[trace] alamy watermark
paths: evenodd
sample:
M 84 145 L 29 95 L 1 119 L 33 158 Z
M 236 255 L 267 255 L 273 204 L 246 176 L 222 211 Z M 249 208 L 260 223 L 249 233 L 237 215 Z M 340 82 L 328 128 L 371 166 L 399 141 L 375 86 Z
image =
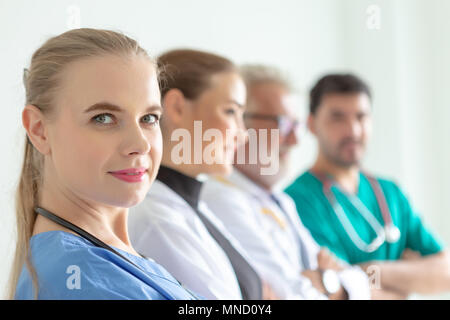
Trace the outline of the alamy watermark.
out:
M 381 288 L 381 270 L 379 266 L 375 265 L 371 265 L 367 268 L 366 273 L 368 277 L 369 284 L 369 288 L 371 289 L 375 289 L 380 290 Z
M 79 266 L 75 265 L 69 265 L 66 270 L 66 274 L 70 274 L 66 280 L 66 285 L 67 289 L 72 290 L 80 290 L 81 288 L 81 270 Z
M 381 9 L 378 5 L 372 4 L 367 7 L 366 12 L 367 16 L 366 23 L 366 27 L 370 30 L 380 30 L 381 28 Z
M 66 22 L 66 26 L 69 30 L 72 29 L 76 29 L 80 28 L 81 24 L 81 10 L 79 6 L 77 5 L 71 5 L 67 7 L 66 11 L 68 15 Z
M 233 141 L 232 132 L 227 128 L 224 138 L 222 131 L 211 127 L 203 132 L 202 121 L 194 121 L 194 127 L 193 138 L 190 131 L 186 129 L 180 128 L 174 130 L 171 135 L 171 142 L 179 142 L 171 149 L 171 159 L 174 164 L 224 164 L 229 161 L 233 164 L 235 158 L 237 164 L 261 164 L 260 175 L 273 175 L 277 173 L 279 169 L 279 142 L 280 136 L 279 129 L 270 129 L 270 146 L 268 139 L 269 134 L 267 129 L 248 129 L 246 132 L 248 139 L 248 155 L 245 154 L 246 148 L 236 148 L 236 144 L 241 145 L 245 142 L 244 138 L 239 138 L 231 145 L 224 145 L 224 141 Z M 232 156 L 236 151 L 236 157 Z M 208 143 L 204 148 L 204 143 Z M 227 157 L 226 155 L 232 155 Z

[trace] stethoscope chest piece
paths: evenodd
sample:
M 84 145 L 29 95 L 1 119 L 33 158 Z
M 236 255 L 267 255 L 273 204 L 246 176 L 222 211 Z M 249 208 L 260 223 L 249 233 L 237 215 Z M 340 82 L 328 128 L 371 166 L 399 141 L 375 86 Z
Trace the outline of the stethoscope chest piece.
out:
M 396 243 L 400 238 L 400 232 L 399 228 L 392 223 L 389 224 L 385 226 L 385 231 L 386 241 L 390 243 Z

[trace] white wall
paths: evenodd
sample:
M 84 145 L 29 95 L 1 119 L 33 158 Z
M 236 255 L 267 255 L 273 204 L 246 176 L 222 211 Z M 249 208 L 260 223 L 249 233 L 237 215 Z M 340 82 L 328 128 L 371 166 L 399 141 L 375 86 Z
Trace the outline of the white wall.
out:
M 365 163 L 368 169 L 385 176 L 394 177 L 407 190 L 416 206 L 448 244 L 450 240 L 450 218 L 446 213 L 450 211 L 450 180 L 450 150 L 449 146 L 450 95 L 445 88 L 450 88 L 450 45 L 445 37 L 450 31 L 450 22 L 446 17 L 450 9 L 449 0 L 284 0 L 210 1 L 206 0 L 114 1 L 84 1 L 50 0 L 44 1 L 0 0 L 0 33 L 2 37 L 0 68 L 0 83 L 3 109 L 7 114 L 2 120 L 0 145 L 4 155 L 1 159 L 0 188 L 0 289 L 5 286 L 14 245 L 13 236 L 14 214 L 13 195 L 20 166 L 23 133 L 20 129 L 20 114 L 24 100 L 24 92 L 21 80 L 23 68 L 27 66 L 34 50 L 47 38 L 67 30 L 72 17 L 68 9 L 72 4 L 80 9 L 81 27 L 110 28 L 123 31 L 138 40 L 154 56 L 165 50 L 177 47 L 190 47 L 208 50 L 228 56 L 238 63 L 256 62 L 274 64 L 289 72 L 305 110 L 307 92 L 315 80 L 325 72 L 351 70 L 366 78 L 373 87 L 375 132 Z M 295 165 L 290 172 L 290 179 L 306 168 L 314 158 L 316 147 L 312 136 L 307 136 L 293 155 Z M 381 10 L 381 30 L 367 29 L 367 6 L 377 4 Z
M 445 241 L 450 241 L 450 234 L 447 230 L 450 220 L 444 212 L 448 212 L 448 203 L 443 196 L 449 192 L 447 180 L 449 158 L 448 103 L 448 95 L 447 90 L 450 59 L 446 54 L 449 48 L 444 36 L 450 32 L 450 24 L 445 14 L 450 7 L 448 1 L 397 0 L 361 1 L 348 0 L 346 12 L 348 16 L 346 31 L 347 43 L 345 57 L 345 64 L 348 68 L 360 73 L 371 82 L 374 94 L 375 134 L 365 162 L 367 167 L 380 174 L 394 177 L 406 189 L 418 210 L 423 213 L 429 223 L 442 234 Z M 362 23 L 359 18 L 369 4 L 377 3 L 382 10 L 381 30 L 375 31 L 356 27 Z
M 425 217 L 426 221 L 441 237 L 447 245 L 450 240 L 448 228 L 450 224 L 448 195 L 450 191 L 448 182 L 450 157 L 448 121 L 450 120 L 448 93 L 450 62 L 448 38 L 450 27 L 448 18 L 449 2 L 444 0 L 379 0 L 375 1 L 363 0 L 359 1 L 347 0 L 345 12 L 347 22 L 345 31 L 346 41 L 345 65 L 369 80 L 373 87 L 375 128 L 374 137 L 365 162 L 366 167 L 380 174 L 392 177 L 399 182 L 406 191 L 416 209 Z M 361 15 L 370 4 L 376 4 L 381 8 L 382 21 L 380 30 L 371 30 L 357 27 L 361 24 Z

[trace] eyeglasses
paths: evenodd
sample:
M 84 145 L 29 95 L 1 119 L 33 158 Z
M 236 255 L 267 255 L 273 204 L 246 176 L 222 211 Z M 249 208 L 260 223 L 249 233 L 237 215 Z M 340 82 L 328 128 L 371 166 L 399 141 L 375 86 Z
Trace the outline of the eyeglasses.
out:
M 291 118 L 287 116 L 283 115 L 270 115 L 257 113 L 245 112 L 244 115 L 244 119 L 248 118 L 264 120 L 275 122 L 277 123 L 277 126 L 280 131 L 280 135 L 284 137 L 288 136 L 293 130 L 298 137 L 303 134 L 306 130 L 305 123 Z

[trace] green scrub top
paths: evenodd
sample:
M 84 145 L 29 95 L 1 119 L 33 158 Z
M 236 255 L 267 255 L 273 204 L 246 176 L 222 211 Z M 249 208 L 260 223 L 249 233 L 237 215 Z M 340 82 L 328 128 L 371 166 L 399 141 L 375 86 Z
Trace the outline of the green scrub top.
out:
M 368 253 L 360 250 L 352 241 L 340 222 L 322 189 L 322 182 L 309 172 L 305 172 L 285 190 L 294 200 L 302 222 L 310 231 L 315 240 L 320 246 L 327 247 L 339 258 L 351 264 L 355 264 L 375 260 L 398 260 L 406 248 L 419 252 L 423 255 L 439 253 L 443 248 L 442 242 L 432 234 L 429 228 L 425 226 L 420 216 L 415 213 L 405 195 L 396 184 L 391 181 L 377 178 L 386 198 L 394 224 L 400 229 L 401 237 L 397 243 L 385 243 L 374 252 Z M 370 244 L 376 236 L 375 231 L 348 199 L 337 187 L 332 187 L 333 192 L 359 236 L 365 242 Z M 370 183 L 366 177 L 360 173 L 360 182 L 357 196 L 362 202 L 374 215 L 383 227 L 384 225 L 383 217 Z

